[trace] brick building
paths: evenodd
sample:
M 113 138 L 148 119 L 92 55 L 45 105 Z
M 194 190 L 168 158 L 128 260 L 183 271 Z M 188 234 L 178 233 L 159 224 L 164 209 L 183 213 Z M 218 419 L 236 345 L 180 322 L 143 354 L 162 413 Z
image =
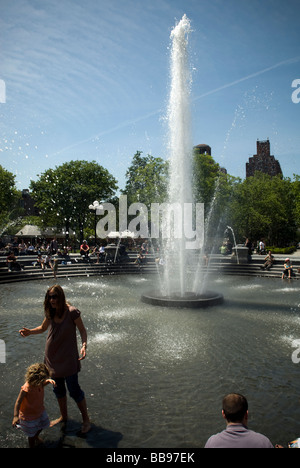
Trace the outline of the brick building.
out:
M 270 154 L 270 141 L 268 140 L 262 141 L 257 140 L 257 154 L 256 154 L 249 158 L 249 162 L 246 163 L 246 178 L 250 177 L 254 175 L 256 171 L 262 172 L 271 176 L 282 175 L 282 172 L 280 164 L 278 160 L 276 160 L 274 156 Z

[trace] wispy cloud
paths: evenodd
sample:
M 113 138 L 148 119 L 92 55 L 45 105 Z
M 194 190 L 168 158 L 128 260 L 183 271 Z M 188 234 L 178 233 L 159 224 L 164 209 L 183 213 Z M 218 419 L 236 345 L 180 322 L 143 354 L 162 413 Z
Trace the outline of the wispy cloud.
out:
M 296 15 L 289 6 L 278 1 L 265 22 L 268 0 L 254 0 L 245 7 L 244 2 L 216 0 L 207 1 L 157 0 L 146 2 L 139 0 L 63 0 L 47 0 L 41 1 L 25 0 L 1 1 L 0 31 L 1 51 L 0 78 L 6 83 L 6 103 L 1 105 L 2 124 L 0 138 L 3 163 L 11 166 L 11 160 L 25 176 L 34 175 L 50 165 L 76 156 L 107 160 L 114 154 L 114 171 L 121 153 L 138 144 L 142 148 L 148 144 L 143 138 L 145 131 L 150 135 L 153 154 L 161 151 L 159 120 L 167 113 L 168 61 L 171 29 L 185 12 L 191 20 L 194 31 L 191 38 L 196 68 L 199 63 L 198 88 L 194 87 L 192 96 L 196 103 L 220 92 L 230 99 L 231 91 L 239 89 L 239 85 L 258 81 L 260 75 L 268 80 L 272 72 L 288 76 L 297 72 L 299 59 L 297 48 L 299 33 Z M 224 115 L 224 101 L 220 99 L 213 111 L 208 113 L 205 132 L 219 123 L 219 115 Z M 274 80 L 277 102 L 284 103 L 285 96 Z M 214 132 L 215 145 L 223 136 Z M 212 78 L 221 77 L 217 85 L 212 85 Z M 275 63 L 267 68 L 264 64 L 270 59 Z M 31 152 L 23 149 L 25 144 L 30 143 Z M 289 56 L 295 57 L 288 60 L 281 59 Z M 203 24 L 209 24 L 210 28 L 203 28 Z M 253 27 L 258 30 L 253 37 Z
M 300 60 L 300 56 L 299 56 L 283 61 L 279 62 L 269 67 L 263 69 L 231 82 L 214 89 L 206 92 L 196 97 L 192 100 L 196 101 L 201 99 L 205 97 L 216 93 L 239 84 L 243 82 L 257 77 L 275 69 L 288 65 L 296 63 Z
M 72 144 L 56 151 L 49 156 L 55 156 L 59 155 L 76 148 L 80 146 L 101 138 L 105 136 L 119 131 L 124 128 L 129 127 L 143 121 L 155 116 L 159 115 L 162 111 L 162 110 L 151 112 L 147 114 L 134 119 L 132 119 L 121 122 L 115 126 L 101 132 L 97 134 L 82 140 L 75 142 Z
M 86 139 L 75 142 L 71 145 L 63 148 L 52 154 L 54 155 L 58 155 L 92 141 L 95 139 L 98 139 L 104 136 L 118 131 L 124 128 L 131 126 L 140 122 L 156 116 L 162 115 L 164 111 L 163 107 L 158 109 L 137 118 L 123 121 L 116 125 L 110 128 L 90 137 Z M 296 63 L 300 60 L 300 55 L 292 58 L 279 62 L 271 66 L 250 74 L 246 76 L 208 91 L 200 95 L 193 98 L 194 102 L 206 97 L 227 89 L 234 86 L 257 77 L 271 71 L 281 67 L 290 65 Z
M 143 43 L 143 27 L 133 14 L 124 16 L 116 2 L 105 2 L 105 9 L 101 8 L 101 2 L 88 2 L 89 8 L 85 4 L 71 1 L 44 3 L 40 7 L 18 0 L 19 9 L 7 7 L 6 16 L 0 22 L 3 38 L 2 70 L 10 95 L 21 96 L 26 106 L 43 113 L 54 113 L 53 117 L 67 120 L 72 117 L 76 120 L 87 116 L 105 112 L 108 108 L 116 107 L 126 104 L 129 108 L 133 101 L 134 93 L 138 93 L 138 86 L 134 89 L 131 84 L 133 77 L 141 74 L 139 67 L 142 55 L 138 61 L 133 52 L 140 53 L 140 45 L 137 41 L 138 36 Z

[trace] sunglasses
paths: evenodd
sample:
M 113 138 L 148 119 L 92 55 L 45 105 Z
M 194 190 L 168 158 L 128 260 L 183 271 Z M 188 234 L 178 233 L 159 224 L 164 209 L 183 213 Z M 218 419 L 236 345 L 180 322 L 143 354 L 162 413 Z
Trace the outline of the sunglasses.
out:
M 57 294 L 52 294 L 54 295 L 49 295 L 49 300 L 54 299 L 55 301 L 58 297 L 58 295 Z

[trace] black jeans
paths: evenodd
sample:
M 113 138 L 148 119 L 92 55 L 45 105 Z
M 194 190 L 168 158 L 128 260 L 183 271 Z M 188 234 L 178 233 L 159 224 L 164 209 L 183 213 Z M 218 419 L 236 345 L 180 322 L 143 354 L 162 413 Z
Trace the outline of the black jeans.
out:
M 84 393 L 79 385 L 78 380 L 78 375 L 77 373 L 71 376 L 60 378 L 54 378 L 54 379 L 56 383 L 56 387 L 52 388 L 57 398 L 61 398 L 65 397 L 67 392 L 66 390 L 66 386 L 67 386 L 70 396 L 74 399 L 76 403 L 80 403 L 84 398 Z

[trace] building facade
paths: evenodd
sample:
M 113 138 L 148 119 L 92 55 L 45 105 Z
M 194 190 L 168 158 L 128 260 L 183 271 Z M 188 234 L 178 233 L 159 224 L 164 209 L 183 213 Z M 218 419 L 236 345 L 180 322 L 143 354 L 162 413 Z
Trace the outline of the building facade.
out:
M 255 172 L 261 172 L 267 174 L 271 176 L 282 175 L 281 167 L 279 162 L 274 156 L 270 154 L 270 142 L 267 138 L 267 140 L 261 141 L 257 140 L 257 154 L 256 154 L 249 158 L 249 162 L 246 163 L 246 178 L 254 176 Z
M 200 154 L 206 154 L 211 155 L 211 147 L 209 145 L 205 144 L 200 144 L 196 146 L 194 146 L 194 150 L 195 150 Z

